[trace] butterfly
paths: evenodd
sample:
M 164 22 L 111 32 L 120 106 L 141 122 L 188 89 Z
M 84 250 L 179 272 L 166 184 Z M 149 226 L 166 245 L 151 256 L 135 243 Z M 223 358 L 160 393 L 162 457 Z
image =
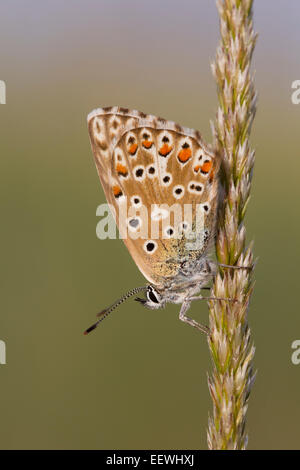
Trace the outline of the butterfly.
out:
M 219 175 L 220 159 L 204 142 L 199 132 L 158 117 L 119 107 L 107 107 L 94 110 L 88 116 L 88 127 L 91 145 L 98 173 L 107 201 L 114 210 L 117 224 L 124 242 L 137 266 L 149 283 L 147 286 L 134 288 L 110 306 L 98 314 L 98 321 L 85 331 L 85 335 L 96 328 L 101 321 L 119 305 L 130 297 L 143 291 L 146 298 L 135 298 L 149 309 L 158 309 L 169 303 L 181 304 L 179 319 L 208 334 L 207 328 L 186 315 L 192 301 L 203 298 L 199 292 L 206 287 L 216 273 L 216 263 L 210 259 L 209 250 L 215 237 L 220 189 Z M 184 210 L 180 221 L 171 210 L 174 205 L 180 209 L 189 208 L 189 217 L 185 217 Z M 160 223 L 155 239 L 145 228 L 151 227 L 155 221 Z M 203 222 L 197 230 L 196 221 L 197 217 Z M 211 297 L 207 299 L 226 300 Z M 166 218 L 167 224 L 161 224 Z

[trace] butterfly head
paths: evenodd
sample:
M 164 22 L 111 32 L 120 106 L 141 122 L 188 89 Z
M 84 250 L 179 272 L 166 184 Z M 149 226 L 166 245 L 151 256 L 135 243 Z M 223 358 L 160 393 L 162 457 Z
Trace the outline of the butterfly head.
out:
M 189 293 L 195 291 L 195 284 L 192 280 L 185 285 L 179 284 L 181 285 L 167 286 L 159 289 L 150 284 L 145 287 L 145 298 L 136 298 L 135 300 L 139 302 L 144 306 L 150 309 L 157 309 L 164 308 L 167 303 L 181 304 Z M 199 284 L 196 288 L 197 292 L 200 288 Z
M 165 297 L 162 292 L 158 291 L 154 286 L 150 285 L 149 284 L 146 288 L 146 298 L 136 298 L 135 300 L 139 302 L 145 306 L 146 307 L 152 309 L 158 309 L 164 307 L 167 301 Z

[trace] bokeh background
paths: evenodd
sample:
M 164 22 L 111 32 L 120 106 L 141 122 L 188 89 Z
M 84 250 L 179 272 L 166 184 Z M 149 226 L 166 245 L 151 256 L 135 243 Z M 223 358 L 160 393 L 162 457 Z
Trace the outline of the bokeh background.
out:
M 95 314 L 127 290 L 144 282 L 121 240 L 100 241 L 96 237 L 96 206 L 105 201 L 95 168 L 87 134 L 86 115 L 96 107 L 115 104 L 162 116 L 201 131 L 207 141 L 211 141 L 209 120 L 214 118 L 217 105 L 215 87 L 210 68 L 218 40 L 218 18 L 214 0 L 150 0 L 70 0 L 66 1 L 10 0 L 0 6 L 0 79 L 6 80 L 8 104 L 0 105 L 1 198 L 1 296 L 0 338 L 7 343 L 7 365 L 0 365 L 0 446 L 4 449 L 58 448 L 81 449 L 181 449 L 206 448 L 207 415 L 211 408 L 206 376 L 211 366 L 205 337 L 178 321 L 178 306 L 171 306 L 161 311 L 148 311 L 133 301 L 123 305 L 93 334 L 84 338 L 82 331 L 93 322 Z M 248 236 L 255 239 L 255 254 L 260 257 L 256 272 L 256 286 L 249 315 L 256 351 L 255 363 L 258 373 L 248 412 L 249 448 L 300 449 L 300 367 L 291 363 L 291 343 L 300 337 L 299 290 L 299 129 L 300 107 L 291 103 L 291 83 L 300 77 L 300 4 L 298 0 L 265 0 L 255 2 L 255 29 L 260 33 L 253 61 L 260 101 L 251 139 L 257 155 L 252 196 L 247 218 Z M 193 316 L 207 323 L 208 307 L 203 303 L 193 306 Z

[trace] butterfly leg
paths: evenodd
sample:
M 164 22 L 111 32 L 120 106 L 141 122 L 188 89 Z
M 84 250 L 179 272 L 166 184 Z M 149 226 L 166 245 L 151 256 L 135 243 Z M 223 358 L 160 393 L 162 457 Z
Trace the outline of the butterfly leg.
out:
M 179 319 L 184 322 L 204 333 L 208 335 L 209 335 L 210 332 L 208 327 L 203 325 L 199 323 L 187 316 L 186 317 L 186 313 L 190 306 L 190 298 L 189 301 L 186 301 L 182 304 L 179 315 Z
M 219 266 L 224 268 L 241 269 L 246 269 L 250 270 L 254 268 L 254 264 L 253 264 L 249 266 L 243 266 L 233 265 L 229 265 L 221 263 L 217 263 L 218 265 Z
M 230 298 L 212 297 L 202 297 L 201 295 L 199 296 L 194 296 L 189 298 L 189 301 L 200 300 L 207 300 L 222 301 L 226 301 L 237 302 L 237 299 Z

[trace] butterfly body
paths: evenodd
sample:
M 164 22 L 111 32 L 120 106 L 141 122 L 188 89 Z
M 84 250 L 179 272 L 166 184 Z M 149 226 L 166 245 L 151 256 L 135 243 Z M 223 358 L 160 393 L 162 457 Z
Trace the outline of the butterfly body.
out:
M 202 258 L 186 263 L 175 277 L 168 280 L 168 284 L 165 284 L 162 289 L 154 285 L 149 285 L 147 292 L 147 300 L 141 299 L 137 299 L 149 308 L 154 309 L 164 307 L 168 303 L 182 304 L 193 296 L 200 293 L 201 289 L 206 286 L 215 274 L 215 263 L 203 256 Z
M 150 308 L 160 308 L 168 302 L 184 304 L 204 286 L 210 281 L 215 271 L 215 266 L 208 256 L 209 248 L 214 240 L 219 193 L 219 159 L 203 141 L 199 132 L 152 115 L 117 107 L 97 109 L 88 115 L 88 125 L 91 144 L 100 180 L 108 202 L 113 209 L 120 234 L 132 257 L 142 273 L 150 283 L 147 289 L 147 299 L 138 299 Z

